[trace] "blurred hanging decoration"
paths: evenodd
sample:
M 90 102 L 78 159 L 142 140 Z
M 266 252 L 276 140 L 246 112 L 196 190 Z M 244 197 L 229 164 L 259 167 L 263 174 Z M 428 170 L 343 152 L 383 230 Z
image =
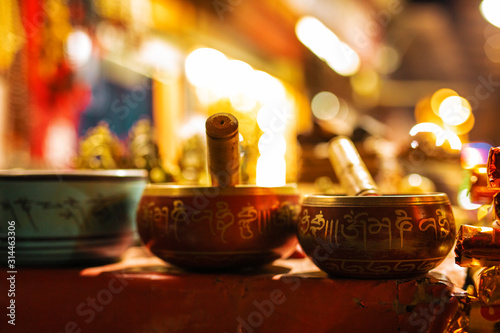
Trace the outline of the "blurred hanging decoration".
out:
M 67 39 L 72 31 L 70 10 L 65 0 L 27 0 L 23 5 L 23 22 L 26 30 L 27 38 L 28 66 L 28 77 L 30 98 L 31 140 L 31 157 L 34 164 L 40 167 L 64 167 L 65 161 L 73 160 L 73 156 L 66 158 L 54 160 L 51 152 L 62 149 L 69 152 L 74 152 L 77 142 L 76 128 L 79 114 L 89 102 L 89 89 L 81 83 L 76 81 L 73 68 L 66 55 L 65 50 Z M 56 132 L 66 134 L 59 140 L 52 140 Z M 65 128 L 60 128 L 63 123 Z M 54 123 L 60 124 L 54 127 Z
M 0 125 L 0 131 L 3 130 L 5 134 L 3 141 L 5 153 L 3 159 L 4 167 L 8 168 L 12 166 L 25 167 L 29 164 L 29 155 L 30 147 L 29 136 L 30 130 L 29 103 L 29 96 L 27 80 L 27 71 L 26 34 L 22 24 L 20 14 L 22 10 L 18 5 L 18 1 L 14 0 L 1 1 L 0 8 L 0 33 L 3 38 L 0 48 L 0 74 L 5 73 L 6 95 L 5 113 L 0 120 L 5 123 Z
M 0 7 L 0 36 L 2 36 L 2 42 L 0 45 L 0 73 L 8 69 L 14 60 L 16 54 L 21 48 L 25 42 L 25 33 L 21 21 L 20 12 L 17 0 L 2 0 Z
M 43 42 L 43 46 L 40 50 L 40 65 L 39 69 L 41 77 L 50 78 L 57 78 L 57 76 L 70 76 L 65 67 L 64 48 L 67 38 L 71 32 L 72 28 L 70 22 L 70 12 L 62 0 L 46 0 L 44 10 L 46 17 L 45 24 L 41 32 L 41 37 Z M 58 84 L 63 82 L 54 82 Z

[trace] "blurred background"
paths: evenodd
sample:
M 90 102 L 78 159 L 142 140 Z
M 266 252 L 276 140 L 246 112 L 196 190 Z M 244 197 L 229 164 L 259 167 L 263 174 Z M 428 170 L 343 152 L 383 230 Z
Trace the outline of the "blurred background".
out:
M 417 1 L 388 0 L 1 0 L 0 9 L 0 169 L 21 168 L 44 169 L 79 168 L 145 168 L 150 170 L 150 181 L 207 184 L 204 121 L 215 112 L 230 112 L 239 118 L 243 182 L 267 186 L 277 186 L 293 182 L 308 184 L 316 191 L 335 191 L 338 182 L 329 163 L 327 144 L 332 137 L 344 134 L 352 139 L 380 187 L 386 193 L 440 190 L 449 193 L 451 201 L 465 209 L 478 209 L 467 198 L 468 171 L 485 164 L 489 147 L 500 144 L 497 116 L 500 103 L 500 3 L 494 0 Z

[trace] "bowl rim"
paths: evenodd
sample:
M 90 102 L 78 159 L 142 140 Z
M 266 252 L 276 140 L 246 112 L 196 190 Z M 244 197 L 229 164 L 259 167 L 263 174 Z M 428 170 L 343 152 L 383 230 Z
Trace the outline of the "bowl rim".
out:
M 0 171 L 0 180 L 7 181 L 32 180 L 56 180 L 60 181 L 77 180 L 83 180 L 87 181 L 94 180 L 121 180 L 125 179 L 130 180 L 145 180 L 148 176 L 148 172 L 143 169 L 109 169 L 105 170 L 83 169 L 5 169 Z
M 243 184 L 232 187 L 204 186 L 169 183 L 156 183 L 146 185 L 143 194 L 145 196 L 161 196 L 170 197 L 203 195 L 209 198 L 228 195 L 230 196 L 239 195 L 300 195 L 298 188 L 296 184 L 288 184 L 284 186 L 276 187 L 263 187 L 255 185 Z
M 390 194 L 378 196 L 351 196 L 335 194 L 305 194 L 302 204 L 304 206 L 329 208 L 342 207 L 362 207 L 367 206 L 380 207 L 378 206 L 392 207 L 412 205 L 441 204 L 451 205 L 449 199 L 446 193 L 438 192 L 431 192 L 433 193 L 417 194 Z

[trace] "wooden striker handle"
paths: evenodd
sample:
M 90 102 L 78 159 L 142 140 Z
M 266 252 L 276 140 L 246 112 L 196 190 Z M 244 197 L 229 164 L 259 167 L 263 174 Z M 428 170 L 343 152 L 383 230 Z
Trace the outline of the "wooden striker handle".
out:
M 230 186 L 234 186 L 240 183 L 239 157 L 240 159 L 238 121 L 233 115 L 226 113 L 218 113 L 209 117 L 206 122 L 206 130 L 208 154 L 208 164 L 213 186 L 219 186 L 223 187 Z

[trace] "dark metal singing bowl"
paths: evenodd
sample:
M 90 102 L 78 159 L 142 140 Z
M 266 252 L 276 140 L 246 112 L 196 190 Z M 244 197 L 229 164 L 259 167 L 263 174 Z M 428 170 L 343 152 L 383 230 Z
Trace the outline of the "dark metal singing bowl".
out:
M 295 233 L 296 223 L 300 210 L 299 193 L 296 187 L 290 186 L 275 188 L 267 188 L 254 186 L 216 187 L 200 187 L 159 184 L 153 184 L 146 187 L 139 205 L 137 216 L 138 230 L 143 243 L 152 253 L 167 262 L 187 269 L 204 270 L 241 268 L 262 266 L 292 253 L 297 243 Z
M 443 261 L 454 245 L 456 233 L 456 227 L 449 199 L 445 193 L 432 193 L 434 194 L 366 196 L 309 195 L 304 198 L 298 224 L 298 239 L 305 252 L 319 268 L 331 275 L 358 278 L 393 278 L 414 276 L 426 273 Z

